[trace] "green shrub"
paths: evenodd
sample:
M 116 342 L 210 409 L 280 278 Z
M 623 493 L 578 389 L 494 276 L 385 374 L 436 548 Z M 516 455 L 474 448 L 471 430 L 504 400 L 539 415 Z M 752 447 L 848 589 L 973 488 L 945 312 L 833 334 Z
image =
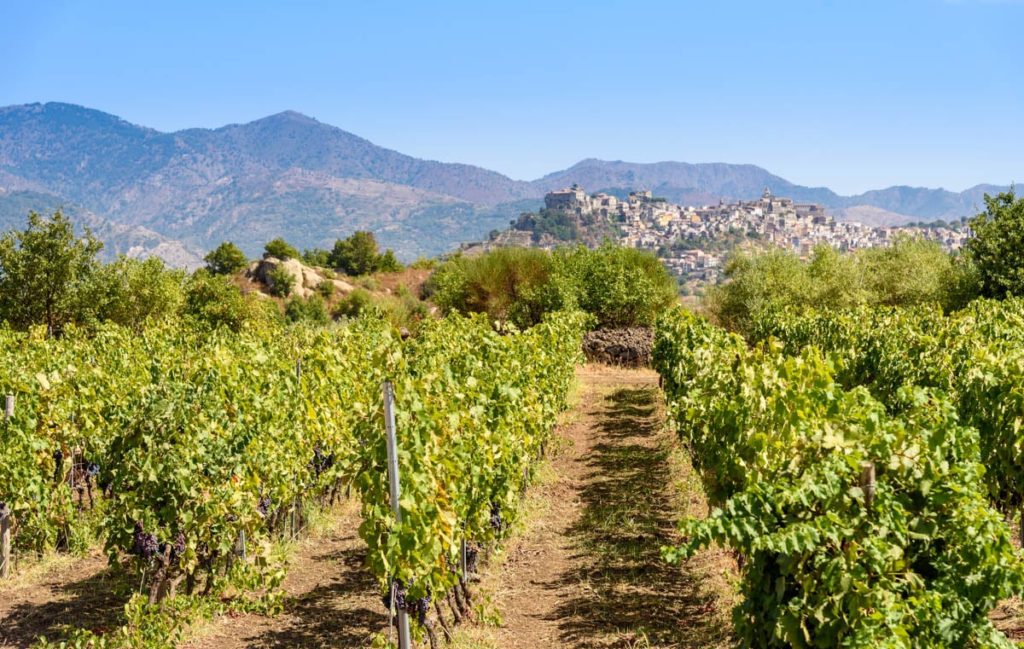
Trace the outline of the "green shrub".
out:
M 221 243 L 218 247 L 208 253 L 204 258 L 207 270 L 214 274 L 233 274 L 243 269 L 248 263 L 248 259 L 244 252 L 231 242 L 226 241 Z
M 325 300 L 329 300 L 334 295 L 336 287 L 332 280 L 324 279 L 316 287 L 317 294 Z
M 87 230 L 82 238 L 76 237 L 73 224 L 58 210 L 51 218 L 33 212 L 29 213 L 27 229 L 20 231 L 11 231 L 0 237 L 0 320 L 6 320 L 12 327 L 24 329 L 37 324 L 44 324 L 53 332 L 60 331 L 64 325 L 85 319 L 90 309 L 89 285 L 92 277 L 99 267 L 97 256 L 103 245 Z
M 331 265 L 348 275 L 355 277 L 381 271 L 386 272 L 395 272 L 401 270 L 401 266 L 390 249 L 381 254 L 376 240 L 372 232 L 364 231 L 357 231 L 347 238 L 337 240 L 330 254 L 329 260 Z
M 651 325 L 657 314 L 676 299 L 677 289 L 675 282 L 657 258 L 648 252 L 608 244 L 591 251 L 583 246 L 560 249 L 551 254 L 539 249 L 500 248 L 475 258 L 456 257 L 439 267 L 423 287 L 423 297 L 430 297 L 446 312 L 486 312 L 495 320 L 509 321 L 519 327 L 528 327 L 538 323 L 547 312 L 578 307 L 594 316 L 594 324 L 605 327 Z
M 574 304 L 571 287 L 563 286 L 553 280 L 553 265 L 551 255 L 544 250 L 524 248 L 500 248 L 477 257 L 458 256 L 443 264 L 432 276 L 428 292 L 439 307 L 446 312 L 486 312 L 492 319 L 511 322 L 522 329 L 539 323 L 545 313 Z
M 254 296 L 243 296 L 238 287 L 225 277 L 212 274 L 205 270 L 198 270 L 189 280 L 186 287 L 183 314 L 197 322 L 213 328 L 226 327 L 238 332 L 246 322 L 280 322 L 280 314 L 274 301 Z
M 360 289 L 356 289 L 338 303 L 334 313 L 336 317 L 355 318 L 361 314 L 373 304 L 373 298 L 367 291 Z
M 301 261 L 306 265 L 313 267 L 325 268 L 329 266 L 330 262 L 330 251 L 320 248 L 304 249 L 301 256 Z
M 376 278 L 368 276 L 364 276 L 356 279 L 355 284 L 360 287 L 366 290 L 375 292 L 380 290 L 380 283 Z
M 318 295 L 313 295 L 306 299 L 294 297 L 287 302 L 285 309 L 285 319 L 289 322 L 293 323 L 298 322 L 306 322 L 320 325 L 324 325 L 330 323 L 330 317 L 324 300 Z
M 140 331 L 145 324 L 177 315 L 185 298 L 184 287 L 187 275 L 184 271 L 167 268 L 159 258 L 152 257 L 143 261 L 122 256 L 113 263 L 103 266 L 94 274 L 90 283 L 90 305 L 96 320 L 114 322 Z
M 265 247 L 265 251 L 267 255 L 283 260 L 290 259 L 296 259 L 300 258 L 300 253 L 295 247 L 288 243 L 283 238 L 279 237 L 267 243 Z
M 966 251 L 977 270 L 977 279 L 981 294 L 987 297 L 1002 298 L 1012 295 L 1024 296 L 1024 197 L 1018 198 L 1012 190 L 993 197 L 985 195 L 986 211 L 973 218 L 969 223 L 975 235 L 966 245 Z
M 754 253 L 738 252 L 729 259 L 725 267 L 726 282 L 709 290 L 704 304 L 719 323 L 732 330 L 747 333 L 758 315 L 768 310 L 790 307 L 812 307 L 820 309 L 845 309 L 864 304 L 902 306 L 935 302 L 947 310 L 960 308 L 978 294 L 978 273 L 971 260 L 949 255 L 935 242 L 908 236 L 898 236 L 890 246 L 842 253 L 823 243 L 816 247 L 810 260 L 805 262 L 791 252 L 775 248 Z
M 270 294 L 276 297 L 286 297 L 291 294 L 293 286 L 294 279 L 291 273 L 282 265 L 277 265 L 267 273 L 268 282 L 268 290 Z
M 391 249 L 388 249 L 378 258 L 376 271 L 381 272 L 399 272 L 403 270 L 403 266 L 397 259 Z
M 578 307 L 594 316 L 598 327 L 651 326 L 660 312 L 675 302 L 678 295 L 678 285 L 657 257 L 648 251 L 618 246 L 609 242 L 594 251 L 581 246 L 556 250 L 554 256 L 557 283 L 574 289 Z

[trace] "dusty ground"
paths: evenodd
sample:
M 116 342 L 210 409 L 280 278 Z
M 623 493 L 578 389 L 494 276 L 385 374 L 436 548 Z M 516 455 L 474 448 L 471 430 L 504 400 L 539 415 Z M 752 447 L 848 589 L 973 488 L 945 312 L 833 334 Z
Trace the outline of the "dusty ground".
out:
M 590 365 L 579 371 L 580 387 L 575 416 L 556 432 L 563 441 L 553 459 L 549 478 L 536 490 L 525 533 L 512 545 L 502 563 L 481 585 L 503 620 L 500 627 L 471 631 L 463 644 L 467 647 L 523 648 L 556 647 L 716 647 L 729 645 L 731 590 L 726 577 L 733 565 L 722 552 L 708 552 L 677 568 L 661 562 L 660 547 L 678 540 L 674 524 L 682 510 L 699 516 L 707 510 L 696 480 L 663 424 L 663 411 L 655 373 Z
M 283 585 L 288 597 L 284 612 L 274 618 L 249 614 L 219 617 L 196 630 L 196 637 L 182 647 L 190 649 L 279 648 L 365 647 L 375 633 L 386 628 L 386 612 L 381 603 L 375 580 L 364 567 L 365 547 L 358 536 L 359 514 L 357 505 L 351 501 L 330 522 L 329 528 L 299 541 L 290 561 L 287 576 Z
M 84 557 L 60 556 L 51 557 L 19 574 L 8 582 L 0 582 L 0 645 L 3 649 L 29 647 L 38 636 L 54 637 L 61 626 L 70 625 L 86 627 L 91 629 L 114 628 L 122 622 L 124 605 L 128 598 L 130 587 L 118 581 L 107 569 L 107 559 L 97 548 Z

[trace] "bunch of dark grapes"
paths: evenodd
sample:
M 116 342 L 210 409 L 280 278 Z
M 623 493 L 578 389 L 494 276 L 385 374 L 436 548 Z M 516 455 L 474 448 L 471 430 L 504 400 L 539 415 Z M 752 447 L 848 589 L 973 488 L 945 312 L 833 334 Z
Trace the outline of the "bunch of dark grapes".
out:
M 407 603 L 407 611 L 410 613 L 416 612 L 418 622 L 421 626 L 425 625 L 427 614 L 428 613 L 431 600 L 430 594 L 425 595 L 425 596 Z
M 334 453 L 325 454 L 320 445 L 316 445 L 314 449 L 314 456 L 309 465 L 317 479 L 324 472 L 333 466 L 334 458 Z
M 270 510 L 272 506 L 272 499 L 268 496 L 261 496 L 258 502 L 257 509 L 261 516 L 265 518 L 269 515 Z
M 155 535 L 144 531 L 143 523 L 136 521 L 134 529 L 132 553 L 149 561 L 159 550 L 159 544 Z
M 394 597 L 395 611 L 403 611 L 411 615 L 415 615 L 420 625 L 425 624 L 431 601 L 431 596 L 429 593 L 420 598 L 408 598 L 407 594 L 407 590 L 403 585 L 401 581 L 396 579 L 392 581 L 393 587 L 381 597 L 382 603 L 387 610 L 390 611 L 392 602 L 392 592 L 394 592 Z
M 479 549 L 476 545 L 467 544 L 466 551 L 466 569 L 467 573 L 475 573 L 477 570 L 477 566 L 479 553 Z
M 99 475 L 100 469 L 99 465 L 94 462 L 89 462 L 86 468 L 86 472 L 89 477 L 95 477 Z
M 406 590 L 400 580 L 396 579 L 392 581 L 392 586 L 382 597 L 382 603 L 389 612 L 392 608 L 392 593 L 394 593 L 395 603 L 394 611 L 405 610 L 407 605 L 406 598 Z
M 500 503 L 491 501 L 490 522 L 492 528 L 496 534 L 501 534 L 505 527 L 505 524 L 501 512 L 501 507 Z
M 169 556 L 172 561 L 184 554 L 186 547 L 186 538 L 182 532 L 178 532 L 174 539 L 171 543 L 160 542 L 158 545 L 158 551 L 161 556 L 163 556 L 167 554 L 168 549 L 170 549 L 170 554 Z
M 172 547 L 172 557 L 179 557 L 185 553 L 186 545 L 186 539 L 184 533 L 179 531 L 174 540 Z

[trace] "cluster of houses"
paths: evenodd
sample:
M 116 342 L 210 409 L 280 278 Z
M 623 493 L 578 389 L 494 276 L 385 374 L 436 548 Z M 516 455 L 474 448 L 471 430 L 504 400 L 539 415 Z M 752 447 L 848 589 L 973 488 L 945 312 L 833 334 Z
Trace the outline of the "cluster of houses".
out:
M 958 250 L 969 234 L 964 228 L 873 227 L 854 222 L 838 222 L 819 204 L 795 202 L 789 198 L 777 197 L 766 187 L 760 199 L 702 206 L 681 206 L 653 197 L 650 192 L 631 192 L 625 201 L 604 193 L 588 195 L 581 187 L 575 186 L 546 194 L 545 203 L 546 209 L 566 211 L 581 217 L 606 217 L 618 223 L 624 245 L 657 251 L 664 262 L 680 279 L 706 282 L 719 280 L 727 250 L 718 251 L 716 246 L 706 244 L 727 239 L 756 241 L 760 245 L 773 245 L 791 250 L 801 256 L 808 256 L 815 246 L 824 243 L 843 251 L 888 245 L 898 233 L 908 233 L 938 241 L 945 249 Z
M 549 193 L 544 198 L 546 209 L 570 214 L 581 223 L 601 222 L 615 227 L 624 245 L 656 251 L 666 266 L 683 282 L 714 283 L 721 279 L 725 259 L 736 245 L 774 245 L 794 252 L 802 257 L 808 257 L 815 246 L 823 243 L 844 251 L 888 245 L 898 234 L 905 233 L 938 241 L 947 250 L 958 250 L 970 234 L 967 228 L 945 227 L 873 227 L 854 222 L 837 221 L 821 204 L 795 203 L 792 199 L 775 196 L 767 187 L 759 199 L 700 206 L 681 206 L 653 196 L 650 191 L 633 191 L 624 199 L 605 193 L 588 194 L 582 187 L 574 186 Z M 547 235 L 537 242 L 530 232 L 512 229 L 493 235 L 491 241 L 465 246 L 464 251 L 471 254 L 492 248 L 514 245 L 552 247 L 559 243 Z

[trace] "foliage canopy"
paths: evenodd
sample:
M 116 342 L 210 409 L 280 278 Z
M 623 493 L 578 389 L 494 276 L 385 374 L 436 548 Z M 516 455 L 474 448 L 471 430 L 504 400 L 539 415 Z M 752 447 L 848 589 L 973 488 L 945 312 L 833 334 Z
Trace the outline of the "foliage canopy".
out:
M 981 293 L 986 297 L 1001 298 L 1011 295 L 1024 295 L 1024 197 L 1017 198 L 1013 190 L 993 196 L 985 195 L 986 211 L 977 215 L 969 224 L 975 234 L 966 245 L 966 252 L 977 267 Z

